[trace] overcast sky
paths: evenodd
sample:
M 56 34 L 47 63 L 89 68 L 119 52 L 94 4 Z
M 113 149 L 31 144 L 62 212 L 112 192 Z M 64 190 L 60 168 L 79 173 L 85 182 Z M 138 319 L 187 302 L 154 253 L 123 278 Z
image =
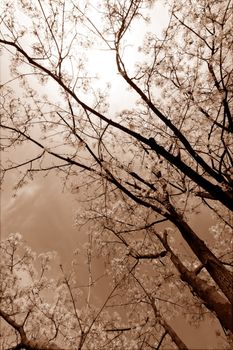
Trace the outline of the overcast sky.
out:
M 20 232 L 29 245 L 38 252 L 56 250 L 61 258 L 61 261 L 65 262 L 69 260 L 73 251 L 85 241 L 85 229 L 80 231 L 74 224 L 74 212 L 79 209 L 82 205 L 79 199 L 79 194 L 72 194 L 67 191 L 63 191 L 62 185 L 57 177 L 52 174 L 46 178 L 41 175 L 36 176 L 34 180 L 23 187 L 18 191 L 15 197 L 13 197 L 13 187 L 17 178 L 17 173 L 15 171 L 7 175 L 3 188 L 1 198 L 1 233 L 2 239 L 12 232 Z M 120 89 L 120 78 L 111 73 L 113 68 L 110 62 L 112 54 L 103 52 L 99 53 L 92 53 L 91 63 L 92 67 L 98 67 L 100 71 L 99 74 L 103 76 L 105 80 L 110 80 L 112 84 L 112 98 L 115 97 L 112 102 L 111 109 L 116 111 L 119 105 L 124 108 L 128 106 L 129 100 L 126 92 Z M 207 326 L 207 323 L 199 329 L 190 329 L 188 325 L 184 328 L 184 324 L 178 319 L 173 319 L 172 323 L 187 345 L 191 345 L 197 349 L 208 349 L 215 348 L 217 339 Z M 194 217 L 192 221 L 193 228 L 198 230 L 200 237 L 209 240 L 211 238 L 207 229 L 213 224 L 208 212 L 204 212 Z M 167 20 L 165 11 L 158 7 L 154 15 L 155 21 L 151 25 L 150 30 L 161 28 Z M 130 62 L 130 57 L 133 57 L 132 48 L 128 47 L 125 54 Z M 141 37 L 142 28 L 138 27 L 133 34 L 139 38 Z M 12 157 L 20 157 L 20 151 L 11 151 Z M 1 74 L 1 79 L 7 79 L 7 68 L 4 74 Z

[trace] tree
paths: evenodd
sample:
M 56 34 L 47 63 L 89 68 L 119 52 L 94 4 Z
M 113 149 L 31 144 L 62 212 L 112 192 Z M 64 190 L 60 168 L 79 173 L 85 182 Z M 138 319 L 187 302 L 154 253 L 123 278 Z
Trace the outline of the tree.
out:
M 0 314 L 4 321 L 2 325 L 2 345 L 4 349 L 39 349 L 107 349 L 111 348 L 119 349 L 132 347 L 136 348 L 140 343 L 147 345 L 150 343 L 155 344 L 159 341 L 155 338 L 161 334 L 161 344 L 166 335 L 170 335 L 169 347 L 173 348 L 171 340 L 181 349 L 188 349 L 169 324 L 163 318 L 158 311 L 153 299 L 148 295 L 148 303 L 152 308 L 143 306 L 143 313 L 147 314 L 146 320 L 140 326 L 138 318 L 132 317 L 130 326 L 122 328 L 122 317 L 115 311 L 114 317 L 111 316 L 111 302 L 118 299 L 117 295 L 123 281 L 127 278 L 127 274 L 121 275 L 121 280 L 112 290 L 100 307 L 90 304 L 90 298 L 86 296 L 85 290 L 76 279 L 77 274 L 77 254 L 73 261 L 76 271 L 71 268 L 68 275 L 60 264 L 60 276 L 53 280 L 49 275 L 55 255 L 53 251 L 37 255 L 28 247 L 23 242 L 21 234 L 10 234 L 7 239 L 1 242 L 1 267 L 3 283 L 1 285 L 1 303 Z M 95 281 L 88 286 L 89 293 L 95 287 Z M 135 303 L 140 309 L 140 303 Z M 156 332 L 154 329 L 156 323 Z
M 174 268 L 203 305 L 218 318 L 224 329 L 232 332 L 233 279 L 228 248 L 224 253 L 207 245 L 190 226 L 190 219 L 197 208 L 208 207 L 215 217 L 218 234 L 223 239 L 222 246 L 230 247 L 232 199 L 232 153 L 231 149 L 232 119 L 232 68 L 230 56 L 232 47 L 231 27 L 232 1 L 189 1 L 185 9 L 181 1 L 168 4 L 170 20 L 161 37 L 152 32 L 147 32 L 142 45 L 135 43 L 135 64 L 124 59 L 127 54 L 127 45 L 133 41 L 130 31 L 145 20 L 145 27 L 154 2 L 141 0 L 121 1 L 105 1 L 95 7 L 87 2 L 77 4 L 71 1 L 39 2 L 20 1 L 20 15 L 25 17 L 27 29 L 19 25 L 19 16 L 9 2 L 3 6 L 2 17 L 1 45 L 11 58 L 11 80 L 3 86 L 2 108 L 4 112 L 1 122 L 4 149 L 27 143 L 31 144 L 35 153 L 32 157 L 19 163 L 11 161 L 3 168 L 2 175 L 14 169 L 21 169 L 22 175 L 20 185 L 35 172 L 56 170 L 72 181 L 77 181 L 80 188 L 93 186 L 92 195 L 93 201 L 83 219 L 94 222 L 98 244 L 107 247 L 107 254 L 119 256 L 121 246 L 125 265 L 143 262 L 169 255 L 172 266 L 167 262 L 170 269 Z M 118 73 L 131 92 L 133 105 L 115 112 L 111 108 L 112 99 L 103 84 L 99 86 L 89 73 L 84 54 L 91 53 L 90 48 L 97 45 L 114 55 Z M 193 253 L 187 261 L 182 261 L 173 238 L 178 231 Z M 12 81 L 18 81 L 23 95 L 18 99 L 11 88 Z M 173 231 L 168 237 L 159 233 L 162 222 Z M 53 89 L 54 93 L 44 96 L 37 82 L 45 89 Z M 114 248 L 109 249 L 110 241 L 116 242 Z

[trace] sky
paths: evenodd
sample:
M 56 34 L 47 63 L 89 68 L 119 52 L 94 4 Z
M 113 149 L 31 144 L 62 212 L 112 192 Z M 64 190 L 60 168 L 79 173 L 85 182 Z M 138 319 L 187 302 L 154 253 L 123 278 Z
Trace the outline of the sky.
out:
M 46 177 L 41 174 L 37 175 L 33 181 L 28 183 L 18 190 L 16 194 L 13 188 L 18 175 L 16 172 L 12 172 L 7 175 L 4 183 L 1 195 L 1 238 L 7 237 L 9 233 L 20 232 L 30 247 L 38 253 L 53 250 L 57 251 L 62 263 L 67 264 L 73 251 L 84 243 L 86 239 L 86 235 L 85 228 L 81 231 L 74 223 L 75 212 L 82 208 L 82 198 L 77 194 L 73 194 L 64 189 L 61 183 L 53 173 Z M 100 77 L 106 81 L 110 81 L 112 85 L 111 96 L 111 109 L 116 112 L 119 107 L 128 107 L 129 103 L 129 98 L 126 91 L 121 89 L 121 78 L 117 76 L 112 65 L 112 53 L 107 53 L 103 51 L 99 52 L 96 50 L 90 54 L 90 69 L 94 72 L 96 67 L 98 67 Z M 186 343 L 196 349 L 216 349 L 217 339 L 213 332 L 209 331 L 208 321 L 198 329 L 191 327 L 180 319 L 172 319 L 172 324 L 177 331 L 183 338 Z M 211 239 L 208 229 L 213 222 L 208 212 L 203 211 L 200 215 L 193 217 L 192 222 L 193 229 L 197 228 L 201 238 L 206 239 L 207 241 Z M 160 30 L 167 21 L 166 10 L 160 7 L 156 9 L 153 15 L 155 20 L 151 23 L 150 30 Z M 130 35 L 137 40 L 141 40 L 143 29 L 138 25 Z M 134 57 L 133 47 L 126 47 L 125 54 L 128 62 L 132 62 Z M 21 157 L 21 153 L 25 156 L 25 150 L 19 151 L 13 150 L 9 155 L 16 158 Z M 1 72 L 1 79 L 8 79 L 9 70 L 4 68 Z M 7 59 L 0 57 L 5 67 Z M 101 272 L 101 263 L 99 263 L 99 272 Z M 184 252 L 189 250 L 184 246 Z M 211 328 L 215 328 L 214 324 Z

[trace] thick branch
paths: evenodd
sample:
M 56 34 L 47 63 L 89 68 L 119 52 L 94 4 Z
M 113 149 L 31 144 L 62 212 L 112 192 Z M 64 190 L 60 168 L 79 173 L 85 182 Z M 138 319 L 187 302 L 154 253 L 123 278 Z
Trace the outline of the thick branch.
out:
M 37 341 L 32 341 L 28 339 L 26 334 L 22 325 L 18 324 L 14 319 L 1 309 L 0 310 L 0 316 L 12 327 L 19 333 L 20 339 L 20 343 L 11 348 L 10 350 L 38 350 L 66 350 L 68 349 L 63 349 L 54 344 L 49 344 L 45 346 L 44 346 L 40 343 L 40 339 L 37 343 Z
M 137 282 L 145 293 L 152 307 L 155 317 L 155 318 L 159 320 L 159 322 L 167 333 L 171 337 L 172 341 L 176 344 L 179 350 L 188 350 L 187 346 L 185 345 L 181 339 L 174 330 L 166 321 L 161 315 L 158 310 L 155 304 L 155 301 L 152 295 L 149 294 L 137 277 L 133 274 L 132 275 Z
M 167 241 L 167 235 L 166 230 L 163 238 L 158 234 L 156 234 L 166 250 L 171 254 L 171 260 L 179 272 L 182 280 L 186 282 L 191 290 L 202 300 L 204 304 L 210 311 L 215 313 L 220 322 L 224 328 L 229 330 L 233 333 L 233 316 L 232 307 L 230 303 L 218 292 L 214 286 L 210 286 L 207 282 L 196 275 L 196 273 L 189 270 L 185 267 L 178 257 L 172 250 Z

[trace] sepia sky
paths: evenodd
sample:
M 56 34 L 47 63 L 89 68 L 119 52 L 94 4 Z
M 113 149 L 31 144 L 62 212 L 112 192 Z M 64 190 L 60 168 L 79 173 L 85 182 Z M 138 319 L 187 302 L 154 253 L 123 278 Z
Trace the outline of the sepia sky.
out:
M 86 234 L 85 229 L 79 230 L 74 224 L 74 219 L 75 211 L 82 209 L 82 198 L 77 194 L 70 193 L 62 184 L 56 175 L 52 173 L 46 177 L 41 174 L 36 175 L 33 181 L 29 182 L 17 191 L 15 195 L 13 188 L 17 180 L 18 174 L 15 170 L 7 174 L 3 187 L 1 195 L 1 238 L 7 237 L 11 233 L 20 232 L 23 236 L 29 246 L 38 253 L 53 250 L 57 251 L 60 257 L 62 263 L 67 264 L 71 259 L 73 251 L 84 243 L 86 239 Z M 192 327 L 179 317 L 171 321 L 172 325 L 181 336 L 185 343 L 193 349 L 216 349 L 217 338 L 213 330 L 217 327 L 217 323 L 209 325 L 207 320 L 198 330 Z M 121 101 L 121 108 L 128 105 L 129 101 L 127 95 L 127 91 L 120 90 L 121 78 L 116 73 L 112 74 L 113 67 L 110 62 L 111 60 L 111 53 L 101 52 L 96 51 L 95 55 L 92 51 L 90 62 L 90 70 L 94 69 L 98 66 L 100 76 L 106 81 L 109 79 L 112 85 L 111 96 L 112 101 L 110 110 L 116 111 Z M 210 241 L 211 237 L 208 229 L 214 223 L 207 210 L 196 216 L 194 215 L 192 219 L 192 227 L 198 231 L 200 238 Z M 157 20 L 151 24 L 150 29 L 152 30 L 156 27 L 159 31 L 167 21 L 165 9 L 157 7 L 154 16 Z M 2 155 L 3 159 L 7 156 L 18 158 L 25 155 L 25 151 L 22 147 L 21 151 L 11 150 L 9 154 Z M 133 50 L 129 47 L 125 53 L 128 62 L 130 63 L 133 56 Z M 180 239 L 178 244 L 182 244 L 184 253 L 189 254 L 189 250 Z M 136 38 L 140 37 L 141 27 L 138 31 L 130 34 Z M 7 80 L 7 68 L 5 72 L 1 71 L 1 79 Z M 7 64 L 5 60 L 3 65 Z

